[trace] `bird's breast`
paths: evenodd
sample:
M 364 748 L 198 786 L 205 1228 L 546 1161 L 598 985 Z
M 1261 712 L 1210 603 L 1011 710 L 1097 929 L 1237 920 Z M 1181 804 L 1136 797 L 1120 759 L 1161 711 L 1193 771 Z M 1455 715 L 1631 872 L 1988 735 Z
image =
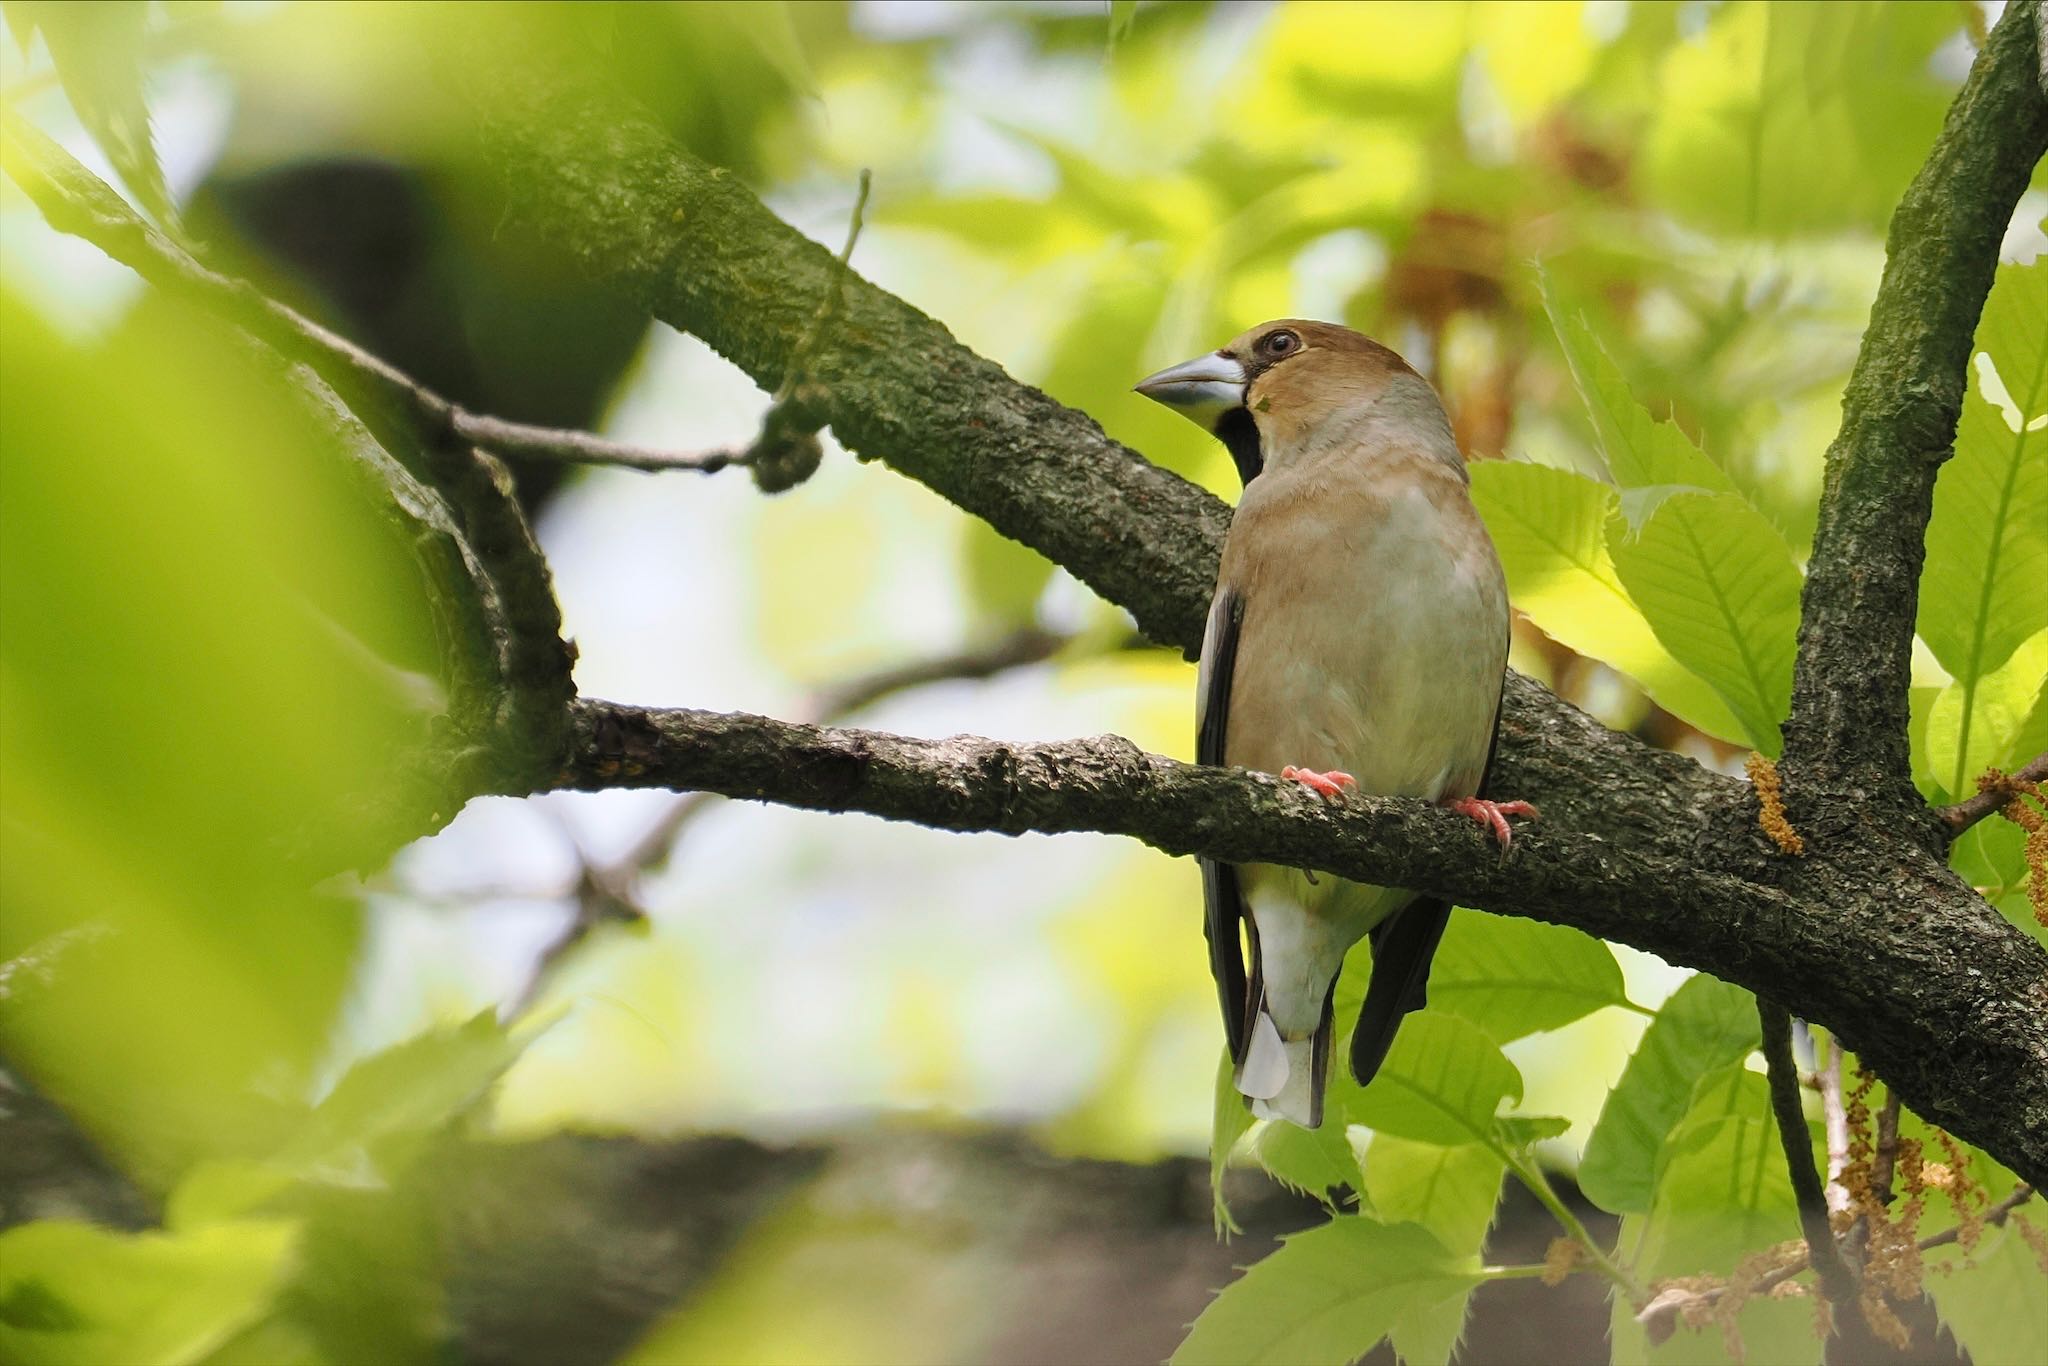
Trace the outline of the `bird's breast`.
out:
M 1225 742 L 1227 762 L 1268 771 L 1290 764 L 1347 770 L 1367 792 L 1434 798 L 1472 794 L 1482 776 L 1505 663 L 1508 606 L 1499 563 L 1461 484 L 1425 470 L 1418 475 L 1276 488 L 1260 499 L 1248 494 L 1226 544 L 1223 575 L 1246 599 Z

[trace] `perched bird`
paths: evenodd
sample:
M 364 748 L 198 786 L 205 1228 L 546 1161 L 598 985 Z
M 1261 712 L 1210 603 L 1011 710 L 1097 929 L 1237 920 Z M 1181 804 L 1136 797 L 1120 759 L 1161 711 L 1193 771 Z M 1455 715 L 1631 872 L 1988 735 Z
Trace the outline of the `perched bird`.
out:
M 1506 815 L 1535 813 L 1529 804 L 1480 798 L 1494 745 L 1509 641 L 1509 607 L 1500 561 L 1469 496 L 1469 477 L 1437 393 L 1393 351 L 1341 325 L 1285 319 L 1255 327 L 1216 351 L 1145 378 L 1136 389 L 1212 430 L 1227 447 L 1246 486 L 1227 537 L 1200 661 L 1197 761 L 1274 772 L 1335 801 L 1348 789 L 1436 801 L 1478 819 L 1506 847 L 1511 837 Z M 1334 986 L 1349 947 L 1371 935 L 1373 970 L 1349 1054 L 1352 1073 L 1364 1084 L 1381 1065 L 1405 1014 L 1424 1005 L 1427 973 L 1450 910 L 1443 901 L 1271 865 L 1202 862 L 1207 932 L 1238 1087 L 1259 1116 L 1319 1127 L 1331 1044 Z M 1251 950 L 1247 976 L 1239 925 Z

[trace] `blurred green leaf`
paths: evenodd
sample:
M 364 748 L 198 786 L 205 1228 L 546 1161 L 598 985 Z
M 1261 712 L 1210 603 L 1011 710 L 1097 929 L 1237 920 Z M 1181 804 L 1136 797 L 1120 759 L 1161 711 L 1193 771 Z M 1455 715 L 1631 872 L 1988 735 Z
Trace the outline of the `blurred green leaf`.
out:
M 273 1141 L 323 1049 L 355 954 L 362 911 L 355 899 L 307 892 L 307 884 L 385 846 L 386 822 L 420 808 L 407 786 L 427 779 L 402 762 L 425 738 L 425 718 L 388 685 L 393 671 L 436 669 L 439 653 L 408 536 L 344 451 L 291 400 L 280 369 L 266 365 L 216 323 L 165 305 L 99 343 L 73 347 L 9 299 L 0 301 L 9 377 L 0 390 L 0 787 L 0 960 L 88 924 L 100 928 L 89 951 L 70 954 L 46 987 L 0 1014 L 0 1048 L 146 1180 L 163 1184 L 198 1156 L 261 1152 Z
M 1582 313 L 1566 305 L 1547 269 L 1538 267 L 1537 280 L 1542 300 L 1590 419 L 1599 450 L 1612 477 L 1625 492 L 1644 496 L 1623 499 L 1620 507 L 1632 527 L 1642 526 L 1661 498 L 1671 491 L 1690 489 L 1734 493 L 1734 483 L 1673 422 L 1656 420 L 1635 398 L 1607 350 L 1593 334 Z
M 1108 0 L 1108 11 L 1107 40 L 1111 49 L 1127 37 L 1133 26 L 1137 10 L 1137 0 Z
M 1802 578 L 1780 533 L 1738 494 L 1681 492 L 1664 498 L 1637 536 L 1629 536 L 1616 527 L 1609 544 L 1621 580 L 1671 654 L 1711 684 L 1742 723 L 1752 747 L 1774 758 L 1782 746 L 1779 726 L 1789 707 Z
M 1870 0 L 1833 0 L 1823 3 L 1738 3 L 1715 9 L 1703 35 L 1672 46 L 1662 63 L 1645 150 L 1644 184 L 1655 201 L 1699 226 L 1765 236 L 1881 226 L 1931 145 L 1947 103 L 1947 93 L 1930 75 L 1930 57 L 1938 45 L 1962 26 L 1956 10 L 1940 5 L 1892 5 Z
M 78 117 L 144 210 L 162 224 L 175 223 L 175 213 L 155 148 L 146 98 L 143 45 L 151 6 L 144 0 L 101 0 L 84 4 L 47 0 L 4 0 L 0 7 L 23 50 L 40 30 L 67 97 Z
M 1603 662 L 1638 683 L 1657 705 L 1713 736 L 1736 742 L 1744 734 L 1741 725 L 1713 688 L 1671 656 L 1622 585 L 1607 546 L 1608 526 L 1619 517 L 1619 498 L 1613 487 L 1572 471 L 1530 463 L 1490 460 L 1471 463 L 1472 494 L 1502 559 L 1514 605 L 1551 638 L 1582 655 Z
M 1928 715 L 1926 738 L 1928 762 L 1934 776 L 1952 799 L 1959 799 L 1975 793 L 1975 780 L 1991 766 L 2011 770 L 2040 752 L 2039 747 L 2027 748 L 2026 726 L 2048 688 L 2048 629 L 2044 629 L 2016 648 L 1999 668 L 1970 683 L 1954 683 L 1938 692 Z
M 1429 1002 L 1477 1024 L 1496 1044 L 1557 1028 L 1605 1006 L 1627 1003 L 1622 975 L 1611 950 L 1599 940 L 1568 927 L 1456 908 L 1429 971 Z
M 1433 1008 L 1407 1016 L 1383 1064 L 1371 1083 L 1348 1104 L 1348 1117 L 1377 1131 L 1424 1142 L 1455 1145 L 1492 1140 L 1495 1116 L 1503 1099 L 1520 1101 L 1523 1085 L 1520 1073 L 1483 1030 L 1461 1018 Z
M 1477 1256 L 1494 1216 L 1506 1167 L 1503 1157 L 1488 1144 L 1474 1143 L 1449 1146 L 1406 1139 L 1390 1133 L 1374 1133 L 1361 1155 L 1366 1193 L 1376 1217 L 1387 1223 L 1413 1222 L 1427 1229 L 1447 1250 Z
M 179 1233 L 122 1233 L 69 1221 L 41 1220 L 0 1232 L 0 1359 L 23 1366 L 132 1366 L 171 1366 L 203 1360 L 265 1314 L 292 1265 L 297 1225 L 274 1221 L 227 1222 Z
M 2023 641 L 2048 627 L 2048 439 L 2048 262 L 2001 267 L 1976 337 L 1979 360 L 1966 393 L 1953 456 L 1938 473 L 1919 598 L 1918 631 L 1943 666 L 1965 689 L 2003 664 Z M 1954 775 L 1937 765 L 1936 776 L 1946 783 Z
M 286 1167 L 311 1169 L 345 1160 L 353 1152 L 370 1153 L 386 1140 L 436 1132 L 477 1102 L 530 1043 L 532 1032 L 514 1034 L 498 1023 L 494 1009 L 485 1009 L 459 1027 L 421 1033 L 353 1065 L 276 1157 Z
M 1928 1277 L 1927 1287 L 1942 1321 L 1971 1360 L 1978 1363 L 2048 1361 L 2048 1314 L 2015 1309 L 2032 1303 L 2038 1311 L 2043 1301 L 2043 1271 L 2020 1229 L 2010 1225 L 1986 1231 L 1969 1264 L 1949 1275 Z
M 1357 1359 L 1391 1331 L 1402 1315 L 1456 1299 L 1482 1280 L 1423 1228 L 1413 1224 L 1383 1224 L 1355 1214 L 1285 1238 L 1281 1247 L 1223 1290 L 1200 1316 L 1170 1361 L 1176 1366 L 1318 1366 L 1342 1366 Z
M 1759 1027 L 1752 995 L 1702 973 L 1687 980 L 1659 1010 L 1606 1102 L 1589 1138 L 1577 1177 L 1586 1197 L 1614 1214 L 1649 1210 L 1659 1159 L 1666 1137 L 1691 1106 L 1695 1082 L 1703 1073 L 1746 1057 L 1758 1045 Z

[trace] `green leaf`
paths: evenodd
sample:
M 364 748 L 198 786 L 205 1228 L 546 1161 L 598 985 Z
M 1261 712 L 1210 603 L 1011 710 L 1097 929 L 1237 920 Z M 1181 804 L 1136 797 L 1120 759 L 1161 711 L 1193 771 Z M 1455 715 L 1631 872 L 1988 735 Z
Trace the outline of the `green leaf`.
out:
M 1770 1118 L 1727 1116 L 1688 1118 L 1677 1131 L 1641 1238 L 1634 1271 L 1646 1284 L 1669 1277 L 1706 1273 L 1726 1276 L 1741 1258 L 1800 1235 L 1794 1199 L 1774 1122 Z M 1813 1314 L 1810 1302 L 1755 1300 L 1745 1305 L 1737 1321 L 1749 1360 L 1793 1365 L 1820 1361 L 1821 1343 L 1812 1330 Z M 1699 1332 L 1682 1326 L 1670 1341 L 1652 1351 L 1630 1316 L 1616 1314 L 1615 1360 L 1719 1362 L 1728 1359 L 1720 1332 L 1712 1324 Z M 1709 1097 L 1708 1104 L 1721 1104 L 1724 1097 Z
M 1361 1155 L 1366 1194 L 1377 1217 L 1387 1222 L 1413 1222 L 1427 1229 L 1446 1249 L 1478 1256 L 1494 1215 L 1506 1166 L 1502 1155 L 1489 1144 L 1475 1143 L 1451 1146 L 1419 1142 L 1387 1133 L 1375 1133 Z
M 1964 687 L 1998 668 L 2024 640 L 2048 628 L 2048 343 L 2039 339 L 2048 332 L 2048 263 L 2002 267 L 1976 334 L 1978 372 L 1963 400 L 1954 456 L 1933 484 L 1933 514 L 1927 523 L 1927 565 L 1921 571 L 1919 634 L 1945 669 Z
M 1137 10 L 1137 0 L 1108 0 L 1108 19 L 1107 42 L 1112 50 L 1129 35 L 1134 23 Z
M 1747 992 L 1701 973 L 1687 980 L 1660 1009 L 1607 1100 L 1589 1137 L 1578 1174 L 1579 1185 L 1590 1200 L 1613 1213 L 1644 1212 L 1650 1208 L 1659 1156 L 1667 1136 L 1691 1106 L 1696 1079 L 1712 1069 L 1744 1059 L 1759 1043 L 1759 1030 L 1753 998 Z
M 418 1136 L 437 1131 L 478 1102 L 532 1040 L 533 1031 L 515 1035 L 499 1024 L 493 1009 L 484 1010 L 459 1027 L 423 1033 L 354 1064 L 275 1159 L 284 1165 L 305 1169 L 348 1160 L 359 1150 L 369 1151 L 386 1140 Z
M 2044 629 L 2015 649 L 2000 668 L 1970 683 L 1954 683 L 1939 691 L 1929 712 L 1926 735 L 1928 764 L 1934 776 L 1951 798 L 1960 798 L 1976 792 L 1976 778 L 1989 767 L 2015 768 L 2040 750 L 2023 745 L 2028 722 L 2048 687 L 2048 629 Z
M 1495 1141 L 1500 1148 L 1516 1153 L 1525 1152 L 1538 1143 L 1562 1136 L 1571 1129 L 1571 1121 L 1563 1116 L 1545 1115 L 1507 1115 L 1496 1120 Z
M 1472 495 L 1501 557 L 1515 606 L 1548 636 L 1580 654 L 1611 666 L 1636 682 L 1661 707 L 1709 734 L 1735 742 L 1744 734 L 1739 722 L 1714 690 L 1669 654 L 1621 583 L 1608 549 L 1607 528 L 1619 513 L 1619 496 L 1611 486 L 1573 471 L 1523 462 L 1491 460 L 1471 464 Z
M 1585 322 L 1584 316 L 1563 303 L 1546 269 L 1537 271 L 1540 294 L 1594 429 L 1597 445 L 1612 477 L 1624 490 L 1660 491 L 1691 488 L 1713 492 L 1736 492 L 1727 475 L 1672 423 L 1657 421 L 1634 397 L 1618 367 Z M 1640 523 L 1651 509 L 1645 504 L 1623 504 L 1631 524 Z
M 100 1362 L 145 1363 L 161 1366 L 200 1361 L 265 1314 L 291 1264 L 298 1226 L 290 1222 L 246 1221 L 215 1224 L 186 1232 L 126 1234 L 70 1221 L 46 1220 L 22 1224 L 0 1234 L 0 1361 L 85 1366 Z
M 2043 1272 L 2019 1230 L 2008 1223 L 2003 1229 L 1987 1230 L 1974 1255 L 1974 1265 L 1945 1276 L 1930 1276 L 1926 1283 L 1941 1319 L 1973 1361 L 1981 1363 L 2048 1361 L 2048 1315 L 2037 1311 L 2044 1302 Z M 2017 1306 L 2035 1304 L 2037 1312 L 2015 1312 Z
M 1336 1188 L 1360 1189 L 1361 1181 L 1358 1165 L 1341 1120 L 1332 1114 L 1318 1129 L 1310 1130 L 1282 1121 L 1269 1121 L 1259 1126 L 1251 1142 L 1251 1154 L 1263 1169 L 1285 1185 L 1334 1207 Z
M 1605 1006 L 1625 1004 L 1627 999 L 1620 970 L 1608 945 L 1574 928 L 1459 908 L 1454 911 L 1432 965 L 1428 989 L 1430 1003 L 1473 1022 L 1497 1043 L 1557 1028 Z
M 40 30 L 71 107 L 143 209 L 162 224 L 175 223 L 175 213 L 156 152 L 146 100 L 143 55 L 149 8 L 147 0 L 103 0 L 92 4 L 52 3 L 48 0 L 7 0 L 5 8 L 8 23 L 25 49 L 32 34 Z
M 1383 1134 L 1370 1136 L 1370 1148 L 1359 1156 L 1366 1172 L 1366 1195 L 1378 1220 L 1419 1224 L 1449 1249 L 1479 1256 L 1501 1196 L 1501 1177 L 1508 1167 L 1496 1150 L 1482 1142 L 1448 1147 Z M 1402 1362 L 1448 1362 L 1463 1330 L 1470 1289 L 1437 1305 L 1404 1311 L 1389 1337 Z
M 1653 201 L 1701 227 L 1743 233 L 1824 232 L 1850 227 L 1881 228 L 1938 130 L 1949 94 L 1929 71 L 1931 53 L 1959 24 L 1945 7 L 1831 0 L 1828 4 L 1729 4 L 1714 11 L 1704 34 L 1669 47 L 1656 80 L 1655 116 L 1643 145 L 1642 180 Z
M 1802 577 L 1780 532 L 1737 493 L 1685 493 L 1666 497 L 1636 536 L 1611 535 L 1610 549 L 1621 580 L 1671 654 L 1711 684 L 1741 722 L 1752 747 L 1774 758 L 1782 746 L 1779 725 L 1789 706 Z
M 1382 1224 L 1362 1216 L 1345 1216 L 1285 1239 L 1280 1247 L 1223 1290 L 1199 1317 L 1171 1360 L 1174 1366 L 1316 1366 L 1343 1366 L 1368 1352 L 1406 1314 L 1426 1310 L 1462 1295 L 1483 1280 L 1417 1224 Z
M 1220 1051 L 1220 1060 L 1214 1084 L 1210 1165 L 1213 1222 L 1218 1236 L 1241 1231 L 1229 1209 L 1224 1192 L 1224 1180 L 1237 1143 L 1250 1129 L 1254 1121 L 1242 1095 L 1234 1086 L 1232 1060 L 1227 1046 Z
M 1520 1073 L 1483 1031 L 1460 1017 L 1429 1008 L 1406 1018 L 1386 1059 L 1371 1084 L 1348 1100 L 1348 1117 L 1381 1132 L 1429 1143 L 1455 1145 L 1492 1140 L 1495 1115 L 1503 1099 L 1520 1100 L 1523 1086 Z

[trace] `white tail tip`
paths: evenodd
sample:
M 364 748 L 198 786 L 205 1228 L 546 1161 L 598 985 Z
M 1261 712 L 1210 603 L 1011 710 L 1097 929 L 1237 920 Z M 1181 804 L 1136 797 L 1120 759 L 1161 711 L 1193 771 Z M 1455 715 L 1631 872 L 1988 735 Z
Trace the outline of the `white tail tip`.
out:
M 1262 1010 L 1256 1017 L 1244 1060 L 1235 1079 L 1237 1089 L 1252 1100 L 1252 1114 L 1261 1119 L 1282 1118 L 1305 1128 L 1314 1128 L 1318 1119 L 1315 1092 L 1314 1039 L 1284 1040 L 1269 1014 Z

